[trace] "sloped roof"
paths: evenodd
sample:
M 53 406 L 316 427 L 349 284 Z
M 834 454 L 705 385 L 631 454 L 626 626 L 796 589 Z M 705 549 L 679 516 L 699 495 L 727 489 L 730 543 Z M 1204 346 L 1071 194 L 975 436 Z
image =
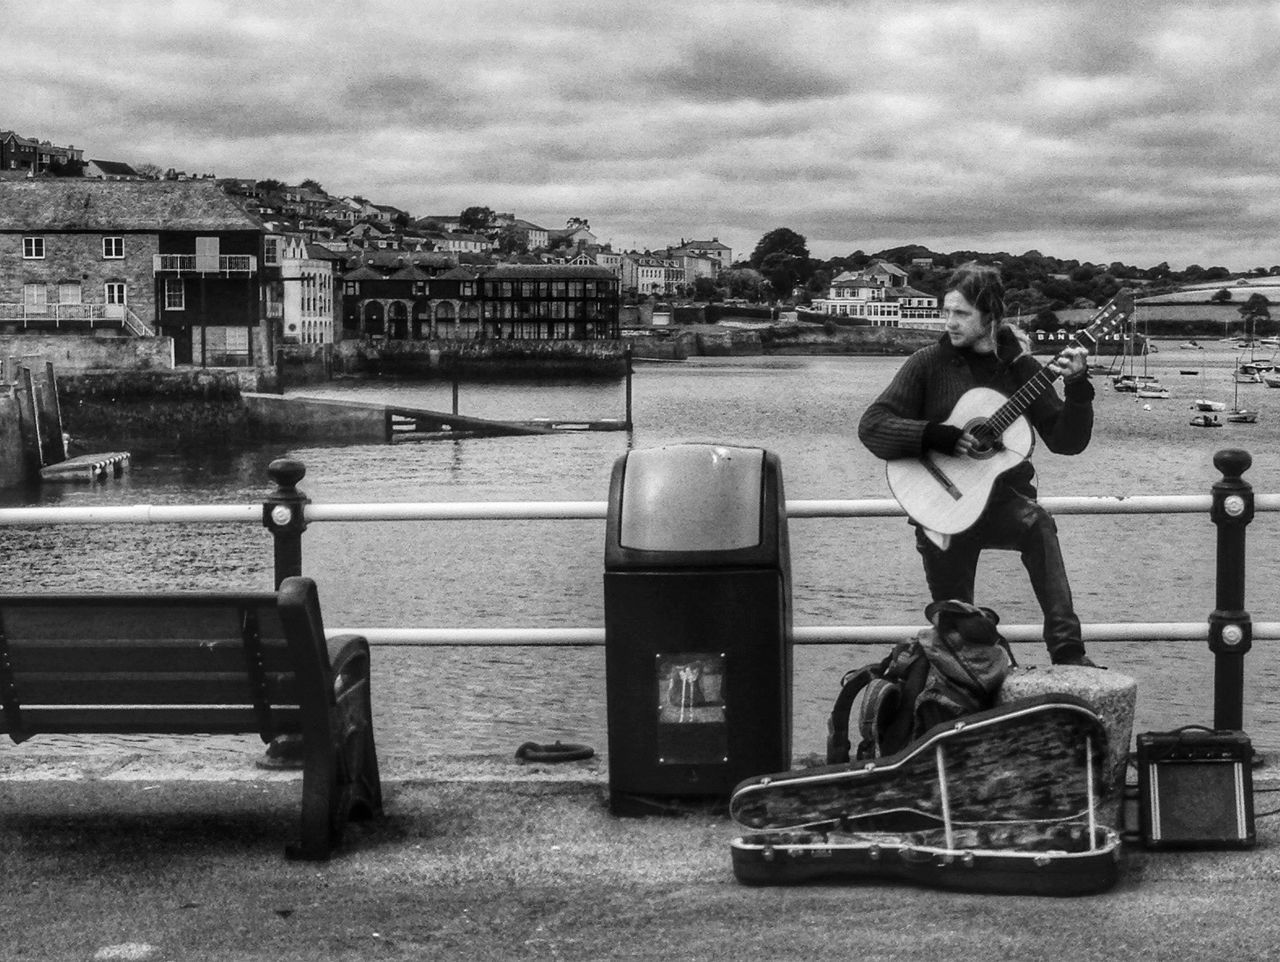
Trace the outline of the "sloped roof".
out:
M 417 281 L 430 279 L 430 275 L 411 264 L 404 267 L 390 275 L 390 279 Z
M 129 164 L 122 162 L 118 162 L 94 159 L 90 159 L 89 163 L 92 163 L 105 173 L 118 176 L 141 176 Z
M 363 265 L 342 275 L 343 281 L 352 280 L 385 280 L 384 275 L 370 267 Z
M 936 296 L 914 288 L 908 285 L 901 285 L 899 286 L 886 289 L 885 296 L 889 299 L 896 299 L 916 297 L 929 297 L 937 300 Z
M 515 278 L 549 279 L 560 278 L 583 278 L 616 279 L 616 275 L 611 270 L 597 265 L 587 266 L 533 264 L 529 265 L 519 264 L 501 264 L 493 267 L 486 271 L 486 276 L 498 279 Z
M 261 231 L 261 223 L 211 181 L 107 181 L 79 178 L 60 178 L 0 182 L 0 231 L 166 230 Z
M 438 276 L 439 279 L 454 280 L 476 280 L 479 276 L 476 272 L 460 267 L 456 267 Z
M 339 261 L 344 260 L 343 255 L 328 248 L 315 243 L 308 243 L 306 246 L 306 254 L 309 259 L 319 259 Z

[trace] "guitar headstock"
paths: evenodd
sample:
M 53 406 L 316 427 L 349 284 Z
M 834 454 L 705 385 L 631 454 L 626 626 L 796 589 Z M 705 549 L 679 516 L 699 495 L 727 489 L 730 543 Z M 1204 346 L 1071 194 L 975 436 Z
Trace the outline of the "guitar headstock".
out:
M 1124 323 L 1132 317 L 1134 310 L 1134 298 L 1131 291 L 1123 289 L 1098 310 L 1087 326 L 1075 335 L 1078 340 L 1093 353 L 1093 346 L 1104 336 L 1112 333 L 1122 327 Z

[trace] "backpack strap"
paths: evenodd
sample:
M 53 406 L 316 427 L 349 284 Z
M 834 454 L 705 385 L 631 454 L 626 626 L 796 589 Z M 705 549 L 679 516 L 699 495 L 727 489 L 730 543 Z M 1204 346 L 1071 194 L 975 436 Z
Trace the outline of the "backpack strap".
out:
M 858 758 L 881 757 L 887 731 L 892 725 L 903 703 L 903 686 L 897 681 L 885 677 L 873 679 L 867 686 L 859 711 L 859 728 L 861 740 L 857 754 Z
M 861 692 L 871 681 L 882 677 L 886 666 L 884 662 L 864 666 L 846 673 L 841 682 L 841 688 L 828 721 L 827 764 L 845 763 L 850 760 L 851 743 L 849 737 L 850 720 L 854 701 Z

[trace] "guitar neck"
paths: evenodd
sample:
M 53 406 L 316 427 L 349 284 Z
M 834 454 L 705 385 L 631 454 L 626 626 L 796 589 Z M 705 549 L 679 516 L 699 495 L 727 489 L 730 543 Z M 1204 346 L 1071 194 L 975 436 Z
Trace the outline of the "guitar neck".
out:
M 1044 366 L 987 419 L 987 424 L 997 437 L 1004 433 L 1051 384 L 1061 375 L 1049 366 Z M 1100 334 L 1113 329 L 1123 322 L 1132 310 L 1132 299 L 1129 294 L 1124 299 L 1117 297 L 1104 306 L 1086 327 L 1073 335 L 1074 345 L 1083 347 L 1091 353 L 1095 353 Z
M 1045 365 L 1024 384 L 999 408 L 987 420 L 987 425 L 999 435 L 1009 428 L 1045 390 L 1060 376 L 1057 371 Z

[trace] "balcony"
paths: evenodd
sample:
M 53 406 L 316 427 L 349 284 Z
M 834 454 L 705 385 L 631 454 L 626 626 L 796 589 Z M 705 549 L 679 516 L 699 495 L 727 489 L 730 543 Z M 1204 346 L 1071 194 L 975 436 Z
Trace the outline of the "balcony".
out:
M 223 276 L 240 275 L 251 275 L 257 273 L 257 258 L 253 255 L 218 255 L 216 260 L 212 257 L 200 257 L 194 254 L 154 254 L 153 259 L 153 273 L 192 274 L 215 274 Z
M 127 306 L 119 304 L 87 303 L 47 304 L 7 303 L 0 302 L 0 322 L 19 322 L 24 330 L 75 330 L 99 328 L 122 328 L 139 337 L 154 337 L 157 333 Z

